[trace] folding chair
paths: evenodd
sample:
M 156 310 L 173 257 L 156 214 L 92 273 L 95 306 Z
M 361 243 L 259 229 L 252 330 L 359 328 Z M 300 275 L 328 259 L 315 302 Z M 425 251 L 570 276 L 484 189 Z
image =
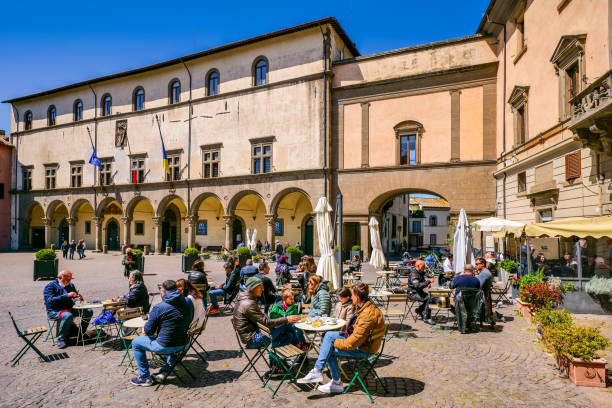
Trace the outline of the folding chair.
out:
M 221 313 L 222 311 L 223 313 L 227 311 L 233 310 L 234 304 L 235 306 L 235 301 L 240 290 L 239 282 L 233 290 L 229 297 L 227 297 L 227 303 L 225 303 L 223 309 L 221 309 Z
M 187 368 L 183 363 L 183 359 L 184 359 L 188 352 L 192 347 L 194 339 L 194 335 L 199 327 L 199 320 L 197 319 L 192 321 L 187 332 L 188 336 L 188 340 L 186 345 L 182 350 L 172 353 L 167 354 L 159 353 L 153 353 L 163 359 L 163 357 L 168 357 L 174 355 L 176 359 L 173 365 L 170 366 L 170 369 L 166 376 L 166 378 L 157 385 L 156 390 L 160 388 L 160 386 L 167 384 L 167 380 L 173 372 L 181 383 L 185 384 L 185 381 L 179 376 L 178 372 L 175 372 L 177 367 L 180 365 L 189 375 L 194 381 L 196 378 Z
M 284 381 L 287 379 L 292 383 L 299 387 L 296 381 L 296 375 L 300 372 L 298 371 L 295 376 L 292 372 L 295 366 L 300 367 L 302 363 L 298 357 L 306 354 L 306 352 L 291 344 L 283 346 L 277 347 L 273 345 L 269 348 L 269 354 L 271 358 L 275 360 L 279 367 L 284 373 L 284 374 L 279 383 L 275 389 L 270 386 L 269 382 L 273 374 L 271 371 L 261 388 L 266 387 L 273 391 L 272 399 L 274 398 Z M 269 328 L 259 323 L 257 323 L 262 334 L 269 338 L 272 343 L 272 336 Z M 291 359 L 294 361 L 289 362 Z
M 36 352 L 39 356 L 44 362 L 49 362 L 48 357 L 43 354 L 38 349 L 34 344 L 48 329 L 45 327 L 39 327 L 21 331 L 17 325 L 12 314 L 9 309 L 8 313 L 10 317 L 18 336 L 26 343 L 16 355 L 12 358 L 11 362 L 11 366 L 14 367 L 26 353 L 30 349 Z
M 59 334 L 60 319 L 51 318 L 47 317 L 48 327 L 48 331 L 46 336 L 43 342 L 47 342 L 51 337 L 52 344 L 55 345 L 56 343 L 55 341 Z
M 122 366 L 127 356 L 130 367 L 133 371 L 134 368 L 133 363 L 133 359 L 128 351 L 131 349 L 131 341 L 140 335 L 134 332 L 127 335 L 123 327 L 123 322 L 127 320 L 141 316 L 143 315 L 142 307 L 138 307 L 136 308 L 128 308 L 117 310 L 116 315 L 116 319 L 118 320 L 119 328 L 119 336 L 123 346 L 125 350 L 125 352 L 119 366 Z
M 386 306 L 383 312 L 383 316 L 389 325 L 394 321 L 400 323 L 400 327 L 396 333 L 397 334 L 401 333 L 404 327 L 404 322 L 407 316 L 408 312 L 408 304 L 410 297 L 406 294 L 393 294 L 388 296 Z M 390 309 L 389 306 L 393 303 L 399 303 L 401 304 L 400 308 Z
M 388 325 L 384 325 L 377 329 L 373 330 L 370 335 L 367 358 L 353 358 L 345 356 L 340 356 L 344 359 L 348 359 L 353 376 L 350 382 L 344 390 L 345 395 L 356 380 L 357 380 L 370 399 L 371 402 L 374 403 L 372 396 L 365 384 L 368 376 L 372 374 L 376 380 L 380 383 L 386 394 L 388 391 L 384 383 L 375 371 L 375 365 L 383 352 L 386 341 Z M 371 344 L 380 340 L 381 342 L 380 349 L 375 353 L 370 352 Z M 365 369 L 365 374 L 360 377 L 360 372 Z
M 106 353 L 102 339 L 103 328 L 109 329 L 109 335 L 112 328 L 116 329 L 117 333 L 119 333 L 119 327 L 118 322 L 114 322 L 110 323 L 98 324 L 93 323 L 96 331 L 96 340 L 94 346 L 92 350 L 96 350 L 99 343 L 104 355 Z M 127 305 L 127 301 L 119 301 L 117 302 L 107 303 L 103 305 L 103 312 L 109 311 L 114 312 L 121 309 L 125 308 Z
M 510 288 L 512 282 L 511 279 L 507 279 L 505 285 L 501 288 L 493 285 L 491 291 L 491 297 L 497 297 L 492 300 L 492 304 L 496 305 L 497 303 L 505 301 L 509 303 L 512 303 L 510 299 L 507 296 L 508 291 Z
M 242 370 L 237 379 L 241 377 L 243 373 L 252 368 L 263 383 L 265 382 L 264 378 L 259 372 L 255 366 L 256 362 L 263 357 L 263 359 L 267 366 L 270 367 L 269 363 L 265 360 L 265 354 L 268 350 L 270 346 L 268 345 L 259 348 L 253 349 L 248 349 L 244 347 L 241 341 L 238 333 L 235 326 L 235 322 L 232 317 L 231 321 L 239 347 L 240 347 L 240 351 L 246 358 L 248 362 Z M 246 350 L 253 351 L 253 355 L 250 357 Z
M 210 310 L 212 307 L 212 305 L 208 305 L 206 309 L 206 315 L 204 320 L 201 325 L 194 330 L 192 346 L 191 347 L 196 353 L 203 362 L 207 361 L 205 359 L 195 347 L 196 344 L 204 354 L 209 355 L 205 349 L 198 341 L 198 339 L 206 327 L 209 315 Z

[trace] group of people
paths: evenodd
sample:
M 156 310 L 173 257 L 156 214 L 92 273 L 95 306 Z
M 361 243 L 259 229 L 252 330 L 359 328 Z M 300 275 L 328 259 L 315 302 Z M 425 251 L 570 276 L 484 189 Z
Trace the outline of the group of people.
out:
M 86 242 L 82 239 L 77 242 L 73 239 L 69 242 L 65 239 L 60 246 L 62 253 L 63 258 L 73 260 L 75 251 L 76 251 L 80 259 L 86 257 L 85 253 L 86 247 Z

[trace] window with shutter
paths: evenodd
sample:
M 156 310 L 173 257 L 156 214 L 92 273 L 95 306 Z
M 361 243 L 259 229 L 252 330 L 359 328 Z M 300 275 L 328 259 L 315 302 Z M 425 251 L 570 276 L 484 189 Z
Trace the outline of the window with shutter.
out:
M 571 153 L 565 156 L 566 180 L 569 180 L 581 177 L 581 159 L 580 150 L 576 151 Z

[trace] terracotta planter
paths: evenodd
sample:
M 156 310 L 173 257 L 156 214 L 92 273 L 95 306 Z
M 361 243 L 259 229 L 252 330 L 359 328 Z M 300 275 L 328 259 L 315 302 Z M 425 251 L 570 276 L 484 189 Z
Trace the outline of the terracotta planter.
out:
M 580 386 L 599 387 L 606 388 L 606 372 L 605 368 L 606 364 L 606 359 L 585 360 L 576 358 L 569 359 L 569 377 L 575 384 Z
M 519 298 L 517 301 L 517 307 L 518 309 L 522 314 L 525 318 L 531 319 L 532 315 L 531 309 L 533 305 L 529 303 L 523 303 Z

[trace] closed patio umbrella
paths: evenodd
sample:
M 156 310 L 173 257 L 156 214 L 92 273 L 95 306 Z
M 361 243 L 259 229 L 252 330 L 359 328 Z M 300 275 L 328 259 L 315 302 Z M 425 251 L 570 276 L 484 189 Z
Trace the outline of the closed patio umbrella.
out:
M 338 289 L 342 286 L 338 268 L 336 264 L 331 246 L 331 240 L 333 233 L 333 228 L 331 221 L 330 213 L 332 209 L 326 197 L 321 197 L 319 200 L 315 209 L 316 218 L 317 234 L 320 252 L 320 256 L 317 268 L 317 274 L 321 276 L 325 280 L 329 281 L 332 290 Z
M 472 237 L 466 213 L 464 209 L 460 210 L 459 218 L 454 236 L 453 248 L 454 262 L 454 269 L 455 273 L 462 273 L 466 263 L 474 264 L 474 257 L 472 243 Z
M 246 232 L 247 236 L 247 246 L 253 253 L 256 249 L 256 241 L 257 229 L 253 229 L 252 233 L 248 228 Z
M 370 234 L 372 248 L 372 252 L 369 263 L 378 269 L 381 269 L 386 263 L 382 248 L 379 230 L 379 224 L 375 217 L 371 217 L 369 222 Z

